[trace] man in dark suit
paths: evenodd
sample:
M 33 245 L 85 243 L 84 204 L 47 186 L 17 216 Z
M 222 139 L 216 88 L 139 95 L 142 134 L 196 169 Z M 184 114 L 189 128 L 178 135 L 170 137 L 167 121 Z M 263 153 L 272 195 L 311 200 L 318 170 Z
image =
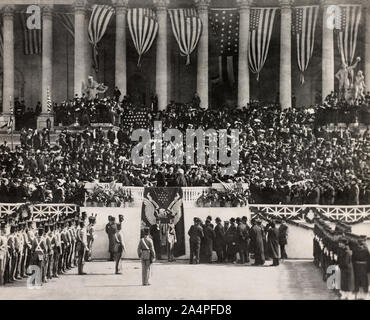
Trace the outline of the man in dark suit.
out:
M 220 263 L 224 262 L 225 256 L 225 233 L 224 228 L 221 223 L 221 220 L 218 216 L 215 220 L 216 222 L 216 226 L 214 230 L 215 232 L 215 241 L 214 245 L 217 256 L 217 262 Z
M 230 226 L 226 232 L 225 234 L 227 246 L 227 256 L 228 262 L 236 263 L 237 243 L 236 244 L 237 231 L 237 227 L 235 223 L 235 218 L 231 218 L 230 221 Z
M 288 227 L 285 222 L 283 219 L 279 228 L 279 243 L 280 247 L 281 259 L 286 259 L 288 258 L 285 248 L 286 244 L 287 246 L 288 231 Z
M 203 229 L 204 235 L 204 239 L 205 245 L 204 243 L 205 250 L 205 254 L 206 262 L 211 263 L 212 263 L 213 244 L 215 239 L 215 232 L 212 227 L 211 224 L 210 220 L 207 219 L 205 223 L 205 225 Z
M 161 236 L 160 223 L 160 219 L 158 218 L 156 218 L 156 224 L 152 225 L 150 228 L 150 234 L 153 241 L 154 247 L 154 249 L 156 253 L 156 258 L 159 260 L 161 260 Z
M 158 173 L 156 175 L 157 187 L 164 187 L 166 186 L 166 182 L 164 170 L 164 167 L 160 167 Z
M 201 241 L 204 237 L 203 229 L 200 224 L 202 224 L 201 223 L 200 219 L 195 217 L 194 220 L 194 225 L 191 226 L 188 232 L 188 234 L 190 238 L 190 264 L 193 264 L 194 257 L 195 255 L 195 264 L 199 264 L 200 256 L 200 249 Z
M 115 235 L 117 231 L 117 227 L 115 222 L 115 218 L 111 216 L 109 216 L 108 219 L 109 221 L 105 228 L 105 230 L 108 236 L 109 244 L 109 250 L 110 256 L 109 261 L 114 261 L 114 249 L 115 239 Z

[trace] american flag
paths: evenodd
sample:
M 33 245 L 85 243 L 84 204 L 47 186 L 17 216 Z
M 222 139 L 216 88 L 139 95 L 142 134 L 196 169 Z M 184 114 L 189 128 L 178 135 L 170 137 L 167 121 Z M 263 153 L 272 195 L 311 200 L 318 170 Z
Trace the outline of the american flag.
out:
M 114 13 L 114 9 L 107 5 L 94 5 L 92 13 L 89 22 L 88 31 L 88 35 L 89 41 L 93 47 L 93 53 L 94 67 L 97 72 L 99 68 L 98 53 L 98 44 L 100 40 L 101 40 L 105 33 L 109 23 Z
M 49 86 L 47 89 L 47 111 L 48 113 L 52 112 L 52 103 L 50 91 Z
M 179 46 L 180 51 L 182 55 L 187 57 L 186 64 L 189 65 L 190 63 L 190 56 L 196 47 L 198 43 L 202 30 L 202 23 L 195 9 L 170 9 L 169 13 L 171 24 L 174 36 Z
M 62 25 L 68 32 L 71 36 L 73 39 L 74 37 L 74 15 L 70 13 L 62 13 L 58 12 L 60 13 L 56 13 L 56 17 L 57 16 L 59 21 Z
M 130 111 L 124 115 L 123 118 L 123 127 L 127 129 L 131 127 L 136 128 L 147 128 L 148 126 L 148 113 L 145 111 Z
M 41 54 L 42 50 L 42 36 L 41 29 L 29 29 L 27 26 L 27 20 L 29 16 L 29 14 L 25 13 L 20 13 L 20 18 L 23 32 L 24 48 L 24 54 L 27 55 Z
M 235 73 L 237 70 L 237 61 L 239 41 L 239 14 L 237 9 L 232 8 L 228 9 L 225 8 L 221 9 L 211 9 L 210 14 L 210 24 L 216 40 L 216 48 L 218 55 L 219 76 L 217 81 L 228 82 L 231 84 L 235 83 Z
M 142 55 L 146 53 L 151 47 L 157 35 L 158 31 L 158 22 L 156 18 L 155 12 L 151 9 L 145 8 L 133 8 L 128 10 L 127 21 L 132 39 L 136 50 L 139 55 L 137 66 L 141 65 L 140 64 Z
M 341 56 L 342 63 L 346 63 L 347 65 L 351 65 L 353 61 L 355 55 L 357 43 L 358 29 L 361 18 L 362 9 L 361 5 L 340 5 L 340 16 L 335 18 L 340 19 L 340 23 L 336 23 L 336 25 L 340 26 L 336 33 L 337 33 L 338 46 Z
M 293 33 L 295 34 L 297 51 L 297 60 L 299 69 L 301 72 L 300 80 L 303 85 L 304 81 L 304 73 L 307 69 L 313 52 L 315 38 L 315 34 L 317 18 L 319 10 L 319 6 L 304 6 L 300 7 L 294 7 L 293 24 Z
M 277 8 L 252 8 L 250 18 L 250 35 L 249 39 L 250 43 L 249 54 L 249 64 L 250 68 L 253 73 L 257 74 L 257 80 L 259 80 L 259 75 L 265 63 L 267 56 L 269 48 L 272 31 L 276 14 Z

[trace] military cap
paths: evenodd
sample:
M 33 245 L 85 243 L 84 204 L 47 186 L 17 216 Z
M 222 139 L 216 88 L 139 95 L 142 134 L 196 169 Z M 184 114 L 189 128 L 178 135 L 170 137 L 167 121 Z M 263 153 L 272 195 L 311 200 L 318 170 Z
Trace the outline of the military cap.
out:
M 233 223 L 236 221 L 235 218 L 231 217 L 233 218 L 230 218 L 230 222 Z
M 221 222 L 221 219 L 218 217 L 216 217 L 215 221 L 217 222 Z

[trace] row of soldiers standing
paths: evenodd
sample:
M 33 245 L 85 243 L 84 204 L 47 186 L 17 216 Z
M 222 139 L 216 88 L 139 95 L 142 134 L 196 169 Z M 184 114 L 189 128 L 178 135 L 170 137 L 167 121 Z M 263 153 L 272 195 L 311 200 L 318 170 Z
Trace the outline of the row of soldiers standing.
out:
M 333 271 L 335 272 L 334 285 L 330 289 L 338 289 L 342 299 L 366 299 L 368 294 L 369 284 L 368 275 L 370 272 L 370 254 L 366 242 L 368 238 L 364 235 L 356 235 L 352 233 L 351 227 L 343 223 L 337 223 L 334 230 L 331 226 L 331 224 L 319 218 L 316 217 L 314 227 L 313 252 L 315 266 L 321 268 L 324 281 L 329 281 Z
M 0 285 L 2 285 L 26 278 L 31 274 L 33 269 L 29 266 L 38 266 L 40 273 L 40 285 L 47 282 L 53 278 L 57 278 L 72 268 L 78 265 L 78 272 L 80 275 L 85 274 L 83 270 L 84 262 L 91 259 L 91 251 L 95 236 L 94 227 L 96 220 L 96 216 L 90 216 L 88 226 L 87 223 L 87 216 L 85 212 L 80 215 L 76 211 L 75 213 L 62 217 L 57 221 L 50 220 L 44 221 L 17 221 L 10 219 L 7 221 L 0 221 Z
M 218 263 L 228 262 L 231 263 L 237 263 L 237 254 L 239 257 L 239 263 L 244 264 L 250 262 L 250 256 L 254 257 L 254 265 L 263 265 L 267 259 L 272 258 L 274 267 L 279 265 L 279 258 L 287 259 L 287 254 L 285 248 L 287 244 L 288 228 L 284 221 L 278 221 L 281 225 L 277 228 L 277 221 L 269 221 L 266 225 L 262 225 L 262 220 L 255 218 L 251 221 L 252 225 L 249 226 L 247 217 L 230 218 L 230 220 L 223 223 L 220 218 L 215 218 L 216 226 L 214 227 L 212 223 L 212 217 L 208 216 L 204 224 L 198 217 L 194 218 L 194 225 L 189 229 L 188 234 L 190 238 L 190 263 L 193 264 L 195 259 L 195 264 L 203 262 L 208 263 L 212 263 L 212 252 L 216 250 L 217 260 Z

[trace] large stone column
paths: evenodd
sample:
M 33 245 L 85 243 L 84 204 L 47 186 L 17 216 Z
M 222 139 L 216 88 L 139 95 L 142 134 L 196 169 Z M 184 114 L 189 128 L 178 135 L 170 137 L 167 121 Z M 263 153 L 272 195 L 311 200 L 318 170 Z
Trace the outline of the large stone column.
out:
M 202 22 L 203 27 L 202 29 L 202 33 L 199 40 L 198 46 L 197 57 L 198 57 L 197 64 L 197 92 L 199 96 L 201 101 L 200 106 L 203 108 L 208 108 L 209 104 L 209 65 L 208 67 L 209 59 L 209 49 L 208 22 L 208 11 L 210 0 L 194 0 L 197 7 L 199 16 Z
M 280 42 L 280 79 L 279 85 L 280 103 L 282 109 L 291 108 L 292 104 L 292 86 L 291 79 L 292 75 L 291 66 L 292 61 L 291 56 L 291 37 L 292 15 L 292 10 L 291 6 L 293 1 L 291 0 L 279 0 L 281 8 L 281 19 Z
M 127 73 L 126 40 L 126 24 L 127 10 L 128 0 L 114 0 L 113 3 L 115 5 L 116 15 L 116 28 L 115 51 L 115 84 L 121 92 L 121 100 L 127 93 Z
M 330 23 L 331 19 L 331 15 L 328 11 L 328 7 L 334 3 L 329 0 L 321 0 L 322 7 L 323 13 L 323 19 L 322 42 L 322 101 L 324 101 L 327 95 L 334 91 L 334 36 L 333 27 Z
M 366 4 L 365 27 L 365 75 L 366 91 L 370 91 L 370 4 L 368 0 L 366 0 Z
M 157 17 L 158 22 L 159 26 L 156 44 L 157 49 L 156 54 L 156 93 L 158 97 L 158 110 L 164 110 L 168 104 L 168 70 L 167 47 L 167 7 L 169 3 L 169 0 L 153 0 L 156 7 Z
M 48 126 L 46 122 L 49 117 L 48 112 L 47 104 L 48 96 L 48 87 L 51 100 L 53 92 L 52 86 L 52 82 L 53 54 L 53 37 L 52 32 L 53 28 L 52 11 L 52 6 L 43 6 L 42 9 L 42 91 L 41 101 L 42 107 L 42 111 L 41 115 L 37 118 L 37 128 L 44 128 Z M 50 117 L 51 122 L 52 117 Z
M 237 0 L 237 4 L 239 5 L 239 17 L 240 15 L 239 24 L 239 52 L 238 75 L 238 106 L 241 107 L 247 106 L 250 100 L 250 79 L 248 61 L 249 39 L 250 10 L 252 0 Z
M 88 28 L 89 22 L 90 20 L 89 15 L 85 14 L 85 32 L 86 34 L 84 38 L 85 40 L 85 67 L 85 71 L 86 81 L 88 76 L 94 76 L 97 80 L 97 76 L 93 67 L 93 55 L 92 46 L 88 39 Z
M 86 54 L 86 29 L 85 16 L 86 8 L 85 10 L 86 0 L 76 0 L 75 3 L 75 23 L 74 56 L 74 94 L 81 95 L 82 83 L 87 81 L 86 68 L 85 62 Z
M 7 6 L 3 8 L 3 114 L 0 120 L 0 126 L 2 126 L 9 121 L 10 114 L 10 104 L 12 104 L 14 109 L 14 28 L 14 10 L 12 6 Z M 6 128 L 3 130 L 7 130 Z

